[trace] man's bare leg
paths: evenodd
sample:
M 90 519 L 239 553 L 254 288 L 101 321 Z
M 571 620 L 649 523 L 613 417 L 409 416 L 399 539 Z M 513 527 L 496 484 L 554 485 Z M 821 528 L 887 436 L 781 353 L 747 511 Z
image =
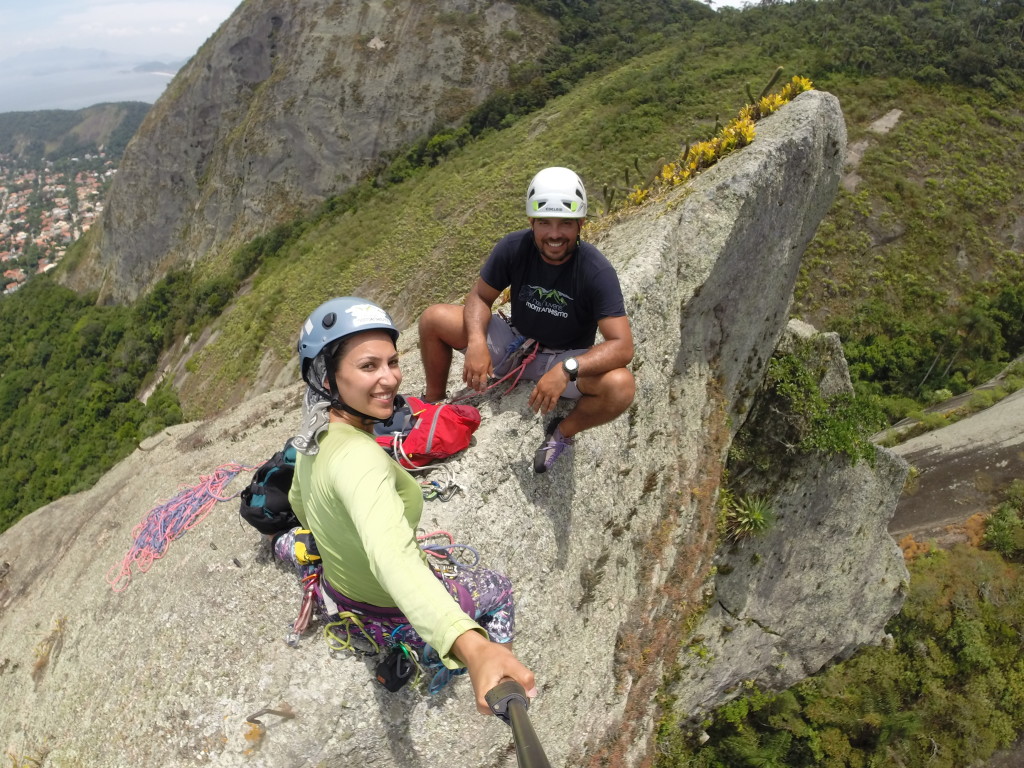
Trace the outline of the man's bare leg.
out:
M 463 314 L 463 307 L 459 305 L 439 304 L 428 307 L 419 318 L 420 349 L 426 384 L 424 398 L 432 403 L 441 400 L 446 396 L 446 388 L 454 349 L 464 349 L 467 345 L 467 337 Z
M 631 372 L 626 368 L 618 368 L 600 375 L 587 377 L 581 376 L 577 384 L 582 394 L 575 407 L 559 424 L 559 430 L 563 436 L 569 438 L 587 429 L 612 421 L 628 409 L 632 403 L 635 395 L 635 381 Z
M 576 384 L 582 393 L 572 411 L 564 418 L 547 426 L 544 441 L 534 454 L 534 471 L 539 474 L 546 473 L 568 446 L 573 445 L 573 438 L 581 431 L 610 421 L 623 413 L 632 403 L 635 393 L 635 382 L 632 374 L 627 368 L 618 368 L 596 376 L 581 376 Z

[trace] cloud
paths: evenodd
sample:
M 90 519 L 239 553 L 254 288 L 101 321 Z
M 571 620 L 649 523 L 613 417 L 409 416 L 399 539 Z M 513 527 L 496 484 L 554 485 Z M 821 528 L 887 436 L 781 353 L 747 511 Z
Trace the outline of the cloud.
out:
M 7 42 L 5 54 L 13 55 L 33 50 L 67 47 L 103 49 L 122 54 L 151 57 L 163 55 L 186 58 L 194 54 L 201 45 L 236 8 L 241 0 L 35 0 L 27 3 L 10 3 L 13 7 L 4 11 L 4 24 Z

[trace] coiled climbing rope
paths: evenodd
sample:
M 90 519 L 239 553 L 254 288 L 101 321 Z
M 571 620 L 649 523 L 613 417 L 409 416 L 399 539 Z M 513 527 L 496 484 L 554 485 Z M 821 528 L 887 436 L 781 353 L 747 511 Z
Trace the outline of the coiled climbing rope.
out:
M 254 468 L 235 463 L 227 463 L 217 468 L 209 475 L 201 476 L 199 484 L 183 489 L 171 499 L 153 508 L 142 521 L 132 529 L 132 544 L 120 562 L 109 569 L 105 579 L 114 592 L 122 592 L 128 588 L 134 571 L 146 573 L 157 560 L 164 556 L 170 543 L 201 522 L 210 512 L 216 503 L 227 501 L 237 497 L 238 493 L 225 496 L 224 489 L 240 472 L 251 472 Z

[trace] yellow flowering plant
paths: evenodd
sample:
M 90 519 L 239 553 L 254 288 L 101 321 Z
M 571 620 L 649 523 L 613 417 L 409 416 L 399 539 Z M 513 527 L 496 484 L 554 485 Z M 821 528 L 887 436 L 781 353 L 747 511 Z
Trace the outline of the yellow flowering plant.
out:
M 813 85 L 809 79 L 795 75 L 779 92 L 764 94 L 753 103 L 749 103 L 741 108 L 736 118 L 722 128 L 710 139 L 687 146 L 676 160 L 665 165 L 649 186 L 636 185 L 626 197 L 627 205 L 638 206 L 650 199 L 654 191 L 670 188 L 681 184 L 715 163 L 722 157 L 751 143 L 755 137 L 755 121 L 773 113 L 801 93 L 813 89 Z

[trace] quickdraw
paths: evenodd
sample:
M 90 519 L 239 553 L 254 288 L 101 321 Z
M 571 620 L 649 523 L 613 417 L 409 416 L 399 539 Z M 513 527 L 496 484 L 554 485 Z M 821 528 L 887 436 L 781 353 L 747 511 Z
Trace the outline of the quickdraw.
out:
M 427 471 L 436 469 L 443 471 L 446 476 L 443 481 L 422 479 L 419 481 L 423 495 L 424 500 L 438 500 L 444 502 L 450 501 L 454 495 L 463 491 L 462 486 L 457 481 L 453 470 L 450 465 L 442 463 L 435 463 L 420 467 L 414 466 L 404 450 L 403 438 L 396 433 L 393 448 L 397 455 L 407 460 L 402 466 L 410 473 Z
M 479 564 L 480 557 L 477 549 L 469 545 L 455 543 L 454 538 L 451 533 L 441 530 L 417 535 L 417 539 L 420 543 L 420 549 L 426 553 L 440 559 L 445 559 L 455 566 L 463 568 L 472 568 Z M 438 537 L 447 538 L 447 544 L 439 544 L 423 543 Z M 471 556 L 469 560 L 461 559 L 466 553 Z
M 453 482 L 442 483 L 435 480 L 429 480 L 423 479 L 420 483 L 424 500 L 437 500 L 443 502 L 448 502 L 453 498 L 455 494 L 463 492 L 461 486 Z
M 285 638 L 285 642 L 290 646 L 297 647 L 302 634 L 308 627 L 312 616 L 314 603 L 319 591 L 320 568 L 303 578 L 303 597 L 298 614 Z

